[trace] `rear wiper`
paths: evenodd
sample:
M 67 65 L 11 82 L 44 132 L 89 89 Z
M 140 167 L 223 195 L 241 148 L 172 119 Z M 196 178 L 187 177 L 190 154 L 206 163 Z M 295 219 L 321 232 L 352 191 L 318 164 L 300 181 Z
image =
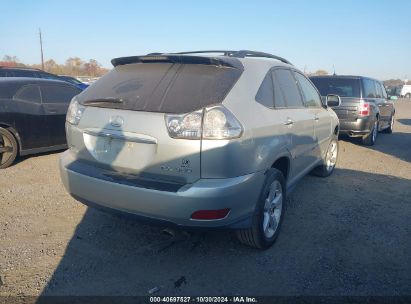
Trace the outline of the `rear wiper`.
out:
M 125 100 L 121 98 L 109 97 L 105 98 L 100 98 L 88 100 L 84 101 L 83 104 L 85 105 L 99 103 L 123 103 Z

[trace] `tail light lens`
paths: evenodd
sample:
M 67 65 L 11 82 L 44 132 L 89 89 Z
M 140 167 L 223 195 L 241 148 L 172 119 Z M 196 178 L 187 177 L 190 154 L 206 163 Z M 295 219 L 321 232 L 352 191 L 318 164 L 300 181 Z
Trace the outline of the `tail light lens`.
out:
M 370 104 L 367 102 L 362 102 L 361 104 L 360 102 L 359 109 L 359 116 L 369 116 L 370 114 Z
M 73 125 L 78 125 L 82 116 L 83 112 L 84 112 L 85 108 L 82 104 L 81 106 L 76 99 L 76 97 L 75 97 L 71 100 L 66 116 L 66 121 Z
M 201 110 L 186 114 L 178 115 L 167 115 L 165 116 L 167 128 L 170 136 L 173 138 L 192 139 L 231 139 L 240 137 L 243 131 L 243 127 L 233 114 L 222 105 L 210 107 Z
M 187 139 L 201 139 L 201 133 L 202 129 L 201 126 L 202 124 L 203 110 L 199 110 L 191 113 L 178 115 L 165 115 L 166 124 L 170 137 L 174 138 Z

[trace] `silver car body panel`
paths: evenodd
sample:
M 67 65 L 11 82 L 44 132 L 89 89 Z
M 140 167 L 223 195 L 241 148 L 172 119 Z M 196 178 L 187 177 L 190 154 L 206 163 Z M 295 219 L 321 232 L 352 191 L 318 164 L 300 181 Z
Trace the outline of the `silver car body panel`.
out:
M 222 103 L 241 123 L 244 129 L 240 138 L 229 140 L 205 140 L 173 139 L 168 134 L 163 113 L 144 112 L 87 106 L 78 126 L 66 125 L 67 137 L 70 150 L 64 153 L 60 161 L 61 177 L 67 191 L 75 196 L 99 205 L 147 217 L 170 221 L 179 225 L 210 227 L 231 225 L 243 217 L 252 215 L 265 177 L 264 173 L 280 158 L 284 157 L 289 160 L 290 165 L 286 188 L 290 188 L 314 167 L 322 163 L 335 128 L 338 124 L 338 118 L 330 108 L 269 109 L 256 102 L 255 96 L 267 72 L 275 65 L 295 69 L 291 66 L 269 59 L 244 58 L 240 60 L 244 67 L 243 73 L 224 99 Z M 180 183 L 184 186 L 176 192 L 161 191 L 119 184 L 83 174 L 69 168 L 71 163 L 79 163 L 102 171 L 107 170 L 154 180 Z M 216 221 L 194 221 L 189 218 L 195 210 L 230 208 L 230 213 L 225 219 Z M 293 124 L 286 124 L 291 119 Z

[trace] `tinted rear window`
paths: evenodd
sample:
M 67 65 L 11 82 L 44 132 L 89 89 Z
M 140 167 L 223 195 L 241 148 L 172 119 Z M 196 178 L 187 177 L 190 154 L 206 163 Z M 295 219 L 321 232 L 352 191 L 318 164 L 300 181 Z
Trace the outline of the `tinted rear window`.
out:
M 19 90 L 22 85 L 23 84 L 19 84 L 8 82 L 1 82 L 0 85 L 0 98 L 9 99 L 11 99 L 15 93 Z
M 75 88 L 58 85 L 42 85 L 41 88 L 42 94 L 42 98 L 44 103 L 69 103 L 73 97 L 81 92 L 80 90 Z
M 310 78 L 320 92 L 323 97 L 329 94 L 335 94 L 341 97 L 360 97 L 360 80 L 351 78 L 318 78 L 314 77 Z
M 78 100 L 82 103 L 93 100 L 112 98 L 121 99 L 121 102 L 114 102 L 92 103 L 93 106 L 152 112 L 173 113 L 187 113 L 212 104 L 221 103 L 240 76 L 242 71 L 236 68 L 197 64 L 153 63 L 139 63 L 118 66 L 80 94 Z

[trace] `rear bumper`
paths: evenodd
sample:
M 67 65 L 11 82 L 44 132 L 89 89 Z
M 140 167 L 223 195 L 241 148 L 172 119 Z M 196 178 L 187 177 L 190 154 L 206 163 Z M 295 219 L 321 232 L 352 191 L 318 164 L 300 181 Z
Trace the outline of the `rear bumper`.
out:
M 363 136 L 370 133 L 371 127 L 371 121 L 370 117 L 367 117 L 363 118 L 358 118 L 355 120 L 348 120 L 340 119 L 340 134 L 349 135 L 347 136 L 354 137 Z
M 61 155 L 60 162 L 60 172 L 62 181 L 66 189 L 75 199 L 88 205 L 110 211 L 129 214 L 150 222 L 188 227 L 217 228 L 221 227 L 234 228 L 245 228 L 250 226 L 252 216 L 265 178 L 264 171 L 238 177 L 222 179 L 201 179 L 194 183 L 185 185 L 175 192 L 143 188 L 105 180 L 98 177 L 95 173 L 91 177 L 87 172 L 88 167 L 95 172 L 96 168 L 80 162 L 73 157 L 69 149 Z M 227 208 L 231 211 L 224 219 L 214 220 L 192 220 L 190 215 L 199 210 L 214 210 Z M 81 166 L 84 170 L 76 170 Z

